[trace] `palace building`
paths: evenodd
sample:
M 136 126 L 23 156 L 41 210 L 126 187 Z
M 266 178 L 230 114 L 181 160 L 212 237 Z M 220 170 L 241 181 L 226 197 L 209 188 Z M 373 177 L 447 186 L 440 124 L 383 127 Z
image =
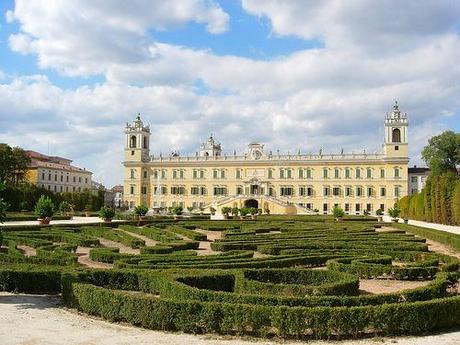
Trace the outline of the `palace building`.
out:
M 401 112 L 396 102 L 391 112 L 386 115 L 384 123 L 384 139 L 382 152 L 373 154 L 360 153 L 314 154 L 276 154 L 265 150 L 263 144 L 253 142 L 249 144 L 246 152 L 242 154 L 224 154 L 221 146 L 212 135 L 200 147 L 196 155 L 184 156 L 174 153 L 166 157 L 149 155 L 150 127 L 144 125 L 139 115 L 132 124 L 126 124 L 125 131 L 124 176 L 124 200 L 130 208 L 144 203 L 151 208 L 178 206 L 208 210 L 212 207 L 219 211 L 223 206 L 236 207 L 257 207 L 275 214 L 307 214 L 312 213 L 329 214 L 335 205 L 342 207 L 347 214 L 362 214 L 367 211 L 374 215 L 377 209 L 385 210 L 394 206 L 395 200 L 408 194 L 408 121 L 407 114 Z

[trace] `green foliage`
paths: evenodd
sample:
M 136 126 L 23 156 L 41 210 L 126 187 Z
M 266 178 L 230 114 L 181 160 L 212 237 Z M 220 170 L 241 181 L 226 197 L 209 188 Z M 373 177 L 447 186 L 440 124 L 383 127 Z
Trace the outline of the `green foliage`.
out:
M 451 202 L 452 216 L 453 223 L 460 226 L 460 180 L 457 180 L 455 186 L 454 193 L 453 193 Z
M 332 213 L 335 219 L 336 218 L 342 218 L 345 214 L 344 210 L 338 206 L 334 206 L 333 210 L 332 208 Z
M 211 206 L 209 209 L 212 216 L 213 215 L 214 215 L 216 211 L 216 209 L 215 208 Z
M 144 204 L 143 204 L 136 206 L 134 209 L 135 214 L 139 216 L 144 216 L 146 215 L 148 211 L 148 207 Z
M 240 211 L 240 215 L 243 216 L 243 217 L 248 215 L 250 211 L 249 212 L 249 208 L 245 207 L 241 208 L 240 207 L 239 213 Z
M 30 162 L 30 158 L 25 154 L 24 150 L 18 147 L 11 148 L 8 144 L 0 143 L 0 181 L 4 181 L 8 185 L 15 185 L 20 183 L 26 180 L 27 167 L 29 166 Z
M 62 201 L 59 205 L 59 211 L 61 214 L 65 214 L 71 211 L 71 207 L 70 203 L 66 201 Z
M 401 208 L 400 210 L 396 205 L 394 208 L 390 208 L 388 209 L 388 213 L 390 216 L 391 217 L 395 219 L 398 218 L 401 212 Z
M 43 195 L 40 198 L 37 202 L 34 209 L 35 215 L 42 219 L 49 218 L 51 218 L 54 214 L 55 210 L 55 206 L 52 200 L 48 197 Z
M 21 211 L 28 211 L 29 209 L 29 205 L 27 201 L 23 201 L 19 203 L 19 207 Z
M 383 216 L 384 213 L 382 209 L 381 210 L 380 208 L 376 210 L 376 215 L 379 216 Z
M 456 166 L 460 164 L 460 133 L 456 133 L 452 131 L 446 131 L 441 134 L 433 137 L 429 140 L 428 145 L 422 150 L 422 157 L 430 168 L 431 172 L 435 177 L 449 171 L 456 171 Z
M 258 209 L 254 207 L 249 207 L 248 210 L 249 214 L 254 215 L 258 214 Z
M 234 216 L 238 216 L 240 211 L 238 207 L 233 207 L 231 210 L 232 215 Z
M 105 220 L 113 219 L 113 218 L 115 215 L 115 210 L 112 208 L 105 206 L 104 206 L 100 209 L 99 214 L 100 218 L 104 219 Z
M 221 210 L 222 214 L 226 216 L 230 216 L 228 215 L 232 212 L 232 208 L 230 207 L 222 207 Z
M 172 207 L 171 210 L 172 214 L 177 215 L 182 215 L 183 211 L 183 207 L 179 206 L 175 206 L 177 207 Z

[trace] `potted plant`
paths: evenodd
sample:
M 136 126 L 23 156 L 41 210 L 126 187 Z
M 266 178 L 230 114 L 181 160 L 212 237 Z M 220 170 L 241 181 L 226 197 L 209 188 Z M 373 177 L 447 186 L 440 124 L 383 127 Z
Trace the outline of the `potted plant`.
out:
M 146 215 L 148 211 L 149 210 L 147 206 L 143 204 L 136 206 L 134 209 L 135 214 L 138 216 L 139 221 L 144 220 L 145 220 L 146 216 Z
M 235 218 L 238 216 L 239 212 L 240 211 L 238 207 L 233 207 L 231 210 L 232 216 Z
M 55 207 L 52 201 L 48 196 L 42 195 L 37 202 L 35 206 L 35 214 L 37 215 L 39 223 L 42 224 L 49 224 L 54 213 L 54 209 Z
M 223 207 L 222 206 L 221 211 L 224 217 L 224 219 L 228 219 L 229 215 L 230 214 L 232 210 L 231 207 Z
M 315 214 L 318 215 L 319 215 L 319 209 L 314 209 Z
M 87 204 L 88 205 L 85 205 L 84 209 L 85 215 L 86 217 L 90 217 L 91 215 L 91 205 Z
M 99 217 L 103 219 L 105 223 L 106 222 L 111 222 L 112 220 L 115 215 L 115 210 L 112 208 L 106 206 L 102 206 L 99 212 Z
M 333 215 L 337 222 L 341 222 L 342 221 L 345 214 L 345 213 L 342 208 L 338 206 L 334 206 L 333 210 L 332 211 Z
M 215 208 L 211 206 L 209 209 L 211 214 L 211 215 L 215 215 L 216 209 Z
M 377 217 L 378 221 L 379 222 L 383 222 L 383 215 L 384 213 L 382 209 L 381 211 L 380 207 L 376 212 Z
M 21 201 L 19 204 L 19 208 L 22 213 L 27 212 L 29 208 L 28 203 L 27 201 Z
M 397 207 L 396 206 L 393 208 L 388 209 L 388 214 L 392 217 L 391 221 L 397 223 L 399 220 L 399 218 L 398 218 L 401 212 L 401 210 Z
M 59 205 L 58 209 L 62 216 L 63 215 L 68 215 L 71 209 L 70 203 L 66 201 L 62 201 Z
M 177 217 L 181 215 L 182 215 L 183 211 L 183 207 L 179 206 L 175 206 L 177 207 L 172 207 L 171 209 L 171 213 L 173 214 L 175 219 L 179 218 Z
M 244 207 L 239 210 L 240 215 L 240 219 L 245 219 L 245 218 L 249 213 L 249 209 L 246 207 Z
M 409 219 L 405 217 L 403 218 L 404 224 L 408 224 Z
M 255 220 L 257 218 L 258 210 L 258 209 L 254 207 L 250 207 L 248 210 L 250 215 L 251 215 L 251 219 Z

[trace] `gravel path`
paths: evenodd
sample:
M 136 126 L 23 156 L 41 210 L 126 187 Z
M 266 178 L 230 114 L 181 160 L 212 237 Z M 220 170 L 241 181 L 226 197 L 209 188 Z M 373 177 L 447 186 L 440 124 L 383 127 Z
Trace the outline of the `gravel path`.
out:
M 246 345 L 364 345 L 388 345 L 392 344 L 407 345 L 458 345 L 460 341 L 460 330 L 442 334 L 422 337 L 410 337 L 374 338 L 362 340 L 332 341 L 311 341 L 307 342 L 285 341 L 269 341 L 234 337 L 210 335 L 197 336 L 188 334 L 160 332 L 106 322 L 96 318 L 88 317 L 66 309 L 61 306 L 59 297 L 55 296 L 27 295 L 15 295 L 10 293 L 0 292 L 0 344 L 5 345 L 78 345 L 129 345 L 133 344 L 140 345 Z

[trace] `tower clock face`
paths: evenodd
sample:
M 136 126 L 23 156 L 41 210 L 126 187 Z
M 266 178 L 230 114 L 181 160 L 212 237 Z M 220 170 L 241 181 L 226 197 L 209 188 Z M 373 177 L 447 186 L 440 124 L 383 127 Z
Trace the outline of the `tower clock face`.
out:
M 261 158 L 262 154 L 259 150 L 255 150 L 253 151 L 252 152 L 252 158 L 257 160 Z

